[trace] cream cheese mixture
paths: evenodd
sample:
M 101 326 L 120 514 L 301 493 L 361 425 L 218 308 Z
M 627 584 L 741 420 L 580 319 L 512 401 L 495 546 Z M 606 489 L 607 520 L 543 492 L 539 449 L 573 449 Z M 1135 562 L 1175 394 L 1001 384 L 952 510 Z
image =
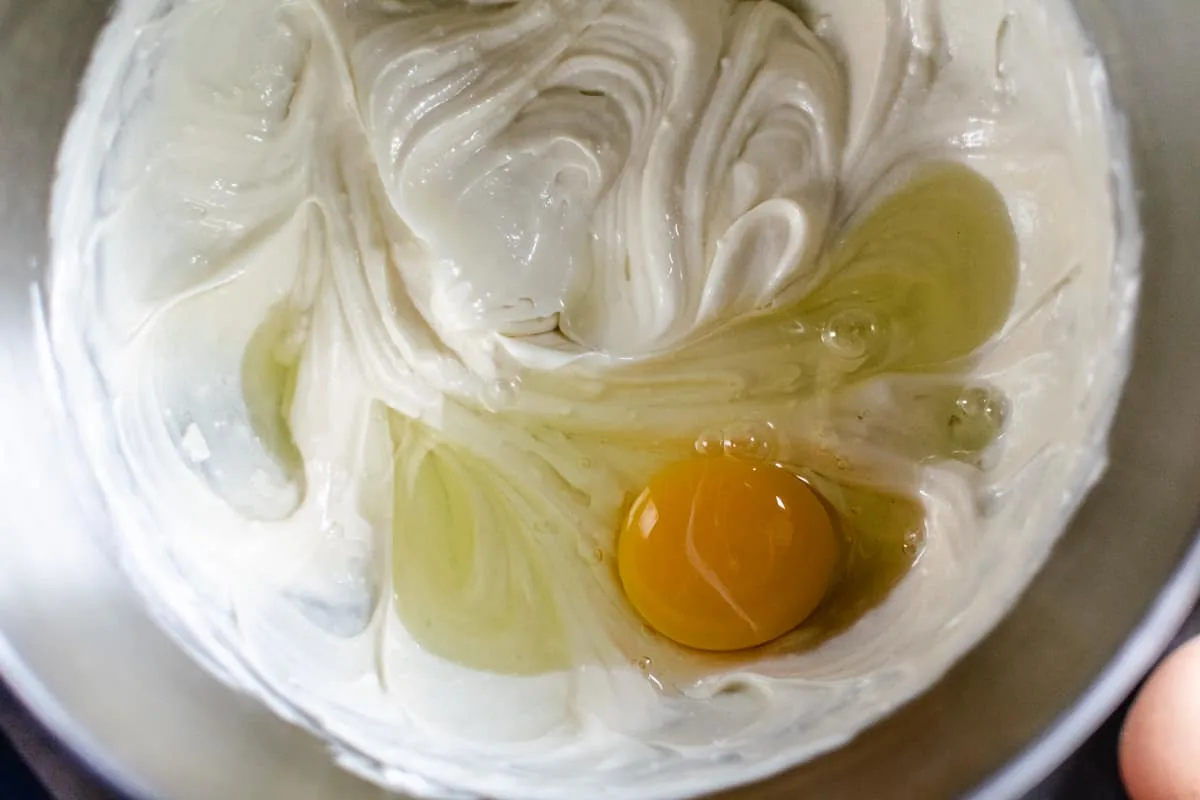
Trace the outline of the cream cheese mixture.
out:
M 832 749 L 932 684 L 997 622 L 1032 577 L 1105 462 L 1104 441 L 1125 373 L 1136 297 L 1138 245 L 1124 145 L 1109 107 L 1103 70 L 1065 0 L 123 0 L 97 49 L 62 155 L 54 208 L 53 345 L 65 392 L 114 516 L 114 549 L 161 624 L 214 673 L 327 740 L 341 763 L 383 784 L 420 795 L 519 798 L 678 797 L 756 779 Z M 642 624 L 614 578 L 614 539 L 629 498 L 664 464 L 713 447 L 794 466 L 838 513 L 853 514 L 856 490 L 911 497 L 925 521 L 892 545 L 908 554 L 904 579 L 854 622 L 820 636 L 803 628 L 750 654 L 715 657 L 671 644 Z M 958 225 L 994 196 L 1008 235 L 965 241 Z M 896 286 L 932 304 L 905 313 Z M 972 273 L 946 254 L 982 252 Z

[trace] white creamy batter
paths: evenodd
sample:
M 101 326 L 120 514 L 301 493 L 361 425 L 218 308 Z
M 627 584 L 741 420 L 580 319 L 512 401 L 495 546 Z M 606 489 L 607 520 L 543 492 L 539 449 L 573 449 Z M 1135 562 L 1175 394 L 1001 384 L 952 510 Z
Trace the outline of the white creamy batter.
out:
M 98 49 L 64 150 L 55 200 L 52 333 L 67 393 L 113 510 L 118 554 L 163 625 L 212 670 L 328 740 L 343 763 L 385 784 L 421 794 L 537 798 L 687 795 L 760 777 L 832 748 L 930 685 L 1001 617 L 1043 561 L 1066 520 L 1104 467 L 1104 439 L 1127 366 L 1138 253 L 1124 153 L 1112 126 L 1102 71 L 1065 0 L 812 0 L 796 4 L 715 0 L 124 0 Z M 924 553 L 906 581 L 853 628 L 813 650 L 779 644 L 756 660 L 716 662 L 661 642 L 630 611 L 610 570 L 615 524 L 625 495 L 708 430 L 766 442 L 777 458 L 919 496 L 928 515 Z M 788 341 L 756 360 L 724 326 L 811 291 L 824 277 L 822 253 L 923 162 L 966 162 L 1002 191 L 1021 245 L 1016 304 L 1001 335 L 959 370 L 1004 392 L 1010 408 L 1007 432 L 981 462 L 932 457 L 905 439 L 950 377 L 929 371 L 880 374 L 812 403 L 786 401 Z M 703 359 L 677 356 L 699 342 Z

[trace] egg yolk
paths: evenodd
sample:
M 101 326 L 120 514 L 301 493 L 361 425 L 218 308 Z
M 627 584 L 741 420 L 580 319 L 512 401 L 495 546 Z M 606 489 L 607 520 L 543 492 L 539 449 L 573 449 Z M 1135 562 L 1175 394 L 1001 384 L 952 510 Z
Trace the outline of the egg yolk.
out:
M 618 569 L 627 597 L 646 622 L 663 635 L 680 644 L 701 650 L 726 651 L 750 648 L 773 640 L 799 625 L 817 608 L 830 587 L 839 555 L 836 535 L 828 512 L 813 490 L 796 475 L 775 464 L 748 462 L 729 457 L 700 457 L 672 464 L 655 475 L 632 506 L 618 541 Z

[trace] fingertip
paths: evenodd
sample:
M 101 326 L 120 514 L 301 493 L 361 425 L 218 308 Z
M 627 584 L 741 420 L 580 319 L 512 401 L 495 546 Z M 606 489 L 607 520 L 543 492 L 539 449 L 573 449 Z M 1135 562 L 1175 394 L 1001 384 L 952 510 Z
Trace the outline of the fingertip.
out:
M 1180 648 L 1161 664 L 1149 678 L 1132 706 L 1123 728 L 1119 748 L 1119 761 L 1122 778 L 1132 800 L 1184 800 L 1200 797 L 1200 638 Z

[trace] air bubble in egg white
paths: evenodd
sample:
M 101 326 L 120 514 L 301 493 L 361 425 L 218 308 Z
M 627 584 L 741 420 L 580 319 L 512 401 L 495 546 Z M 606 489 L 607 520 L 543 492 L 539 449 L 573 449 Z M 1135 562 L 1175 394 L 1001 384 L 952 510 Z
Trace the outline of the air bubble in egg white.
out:
M 490 382 L 485 388 L 483 400 L 490 411 L 497 411 L 514 404 L 519 397 L 521 387 L 519 377 L 501 378 Z
M 914 557 L 918 555 L 921 549 L 923 542 L 923 536 L 921 532 L 917 531 L 910 531 L 905 534 L 902 545 L 903 552 L 910 557 Z
M 877 317 L 866 310 L 858 309 L 848 309 L 835 314 L 821 329 L 821 341 L 831 353 L 844 360 L 853 361 L 864 359 L 875 351 L 878 340 L 882 332 L 882 327 Z
M 965 389 L 955 401 L 955 406 L 948 421 L 949 434 L 957 452 L 965 454 L 977 453 L 985 449 L 999 437 L 1007 422 L 1009 407 L 1007 397 L 1000 391 L 990 387 L 978 386 Z
M 697 438 L 694 446 L 697 454 L 713 456 L 722 455 L 751 460 L 768 460 L 774 457 L 778 450 L 778 434 L 774 426 L 769 422 L 742 421 L 728 424 L 719 429 L 706 432 Z

